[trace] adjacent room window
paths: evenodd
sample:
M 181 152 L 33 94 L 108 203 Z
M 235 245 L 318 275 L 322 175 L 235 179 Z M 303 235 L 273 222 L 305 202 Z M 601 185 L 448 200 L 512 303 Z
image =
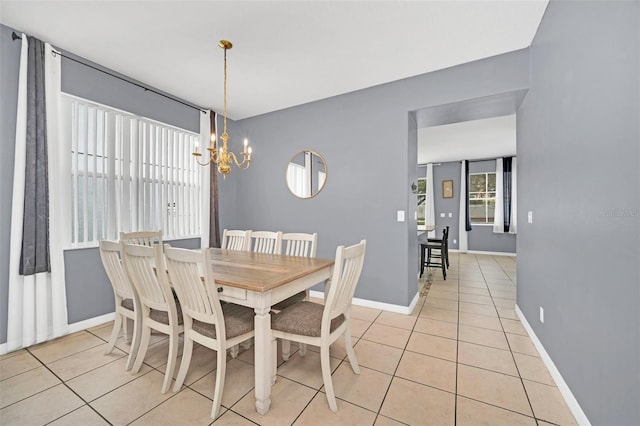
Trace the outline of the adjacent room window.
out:
M 469 201 L 470 219 L 473 224 L 493 224 L 496 198 L 496 176 L 495 172 L 490 172 L 486 173 L 469 173 Z
M 118 239 L 119 231 L 162 230 L 165 239 L 200 236 L 201 208 L 201 173 L 191 154 L 199 138 L 198 134 L 65 94 L 62 98 L 63 115 L 67 127 L 65 134 L 69 135 L 71 162 L 71 200 L 70 213 L 72 246 L 94 245 L 101 238 Z
M 417 224 L 418 230 L 425 230 L 426 215 L 427 199 L 426 194 L 426 178 L 418 178 L 417 185 Z

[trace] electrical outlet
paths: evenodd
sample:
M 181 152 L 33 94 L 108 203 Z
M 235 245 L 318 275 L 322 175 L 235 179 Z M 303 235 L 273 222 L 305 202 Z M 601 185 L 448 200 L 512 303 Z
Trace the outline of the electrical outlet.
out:
M 533 223 L 533 213 L 532 211 L 528 211 L 528 223 L 531 224 Z
M 544 311 L 543 307 L 540 306 L 539 311 L 540 309 L 540 322 L 543 323 L 544 323 Z
M 457 240 L 455 239 L 453 239 L 453 244 L 457 244 Z

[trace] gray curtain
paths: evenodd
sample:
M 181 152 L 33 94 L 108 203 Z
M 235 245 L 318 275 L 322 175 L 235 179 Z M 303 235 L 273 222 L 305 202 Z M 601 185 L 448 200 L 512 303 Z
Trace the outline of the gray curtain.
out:
M 210 165 L 210 216 L 209 239 L 209 246 L 219 248 L 221 247 L 218 203 L 218 176 L 217 165 L 213 161 Z M 216 133 L 216 113 L 210 110 L 210 129 L 212 135 Z
M 19 271 L 21 275 L 31 275 L 42 272 L 51 272 L 51 266 L 49 248 L 49 214 L 48 169 L 45 94 L 44 71 L 44 42 L 33 37 L 28 37 L 27 97 L 27 112 L 26 153 L 24 209 L 22 251 Z

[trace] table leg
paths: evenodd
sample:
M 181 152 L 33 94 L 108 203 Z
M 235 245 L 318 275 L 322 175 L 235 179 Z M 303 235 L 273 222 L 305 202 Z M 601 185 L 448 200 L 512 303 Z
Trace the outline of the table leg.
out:
M 271 328 L 270 324 L 271 318 L 269 313 L 270 307 L 265 308 L 255 308 L 255 317 L 254 321 L 255 327 L 255 345 L 254 349 L 255 357 L 255 383 L 256 409 L 259 414 L 263 415 L 267 413 L 270 407 L 271 399 L 270 399 L 272 380 L 272 347 Z

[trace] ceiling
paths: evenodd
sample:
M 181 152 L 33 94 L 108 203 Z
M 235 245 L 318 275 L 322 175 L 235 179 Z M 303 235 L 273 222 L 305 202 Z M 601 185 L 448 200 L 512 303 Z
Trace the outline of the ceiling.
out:
M 228 116 L 236 120 L 261 114 L 527 47 L 531 44 L 547 4 L 547 0 L 472 1 L 222 1 L 18 1 L 0 0 L 0 23 L 38 38 L 201 107 L 222 111 L 223 51 L 216 45 L 219 39 L 228 39 L 235 45 L 228 53 Z
M 428 127 L 418 129 L 418 164 L 435 163 L 463 160 L 488 159 L 505 156 L 516 155 L 516 114 Z

